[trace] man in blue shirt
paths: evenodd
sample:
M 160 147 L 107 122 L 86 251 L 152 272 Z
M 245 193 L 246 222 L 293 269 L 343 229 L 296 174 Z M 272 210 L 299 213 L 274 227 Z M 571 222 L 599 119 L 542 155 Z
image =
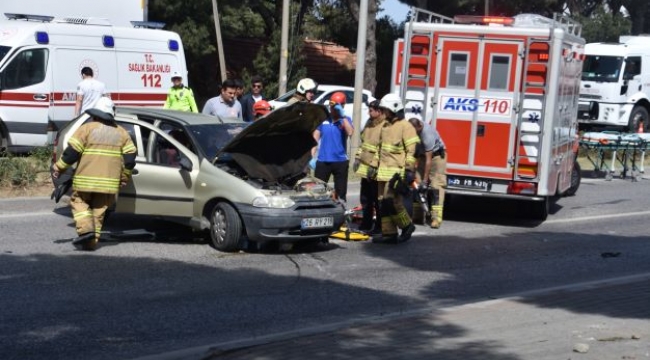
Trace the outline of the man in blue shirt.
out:
M 314 137 L 316 141 L 320 143 L 314 176 L 326 182 L 329 181 L 330 176 L 334 176 L 334 186 L 336 194 L 340 200 L 346 201 L 348 176 L 349 160 L 347 153 L 347 139 L 352 135 L 354 131 L 351 119 L 344 114 L 343 107 L 346 101 L 346 95 L 341 92 L 335 92 L 330 99 L 330 118 L 322 123 L 314 132 Z

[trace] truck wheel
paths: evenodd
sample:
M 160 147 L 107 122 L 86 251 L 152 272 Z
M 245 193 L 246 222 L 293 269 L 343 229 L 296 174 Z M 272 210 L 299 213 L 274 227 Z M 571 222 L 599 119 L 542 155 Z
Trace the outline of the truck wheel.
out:
M 551 201 L 549 195 L 541 201 L 536 201 L 532 203 L 531 214 L 534 219 L 542 221 L 546 220 L 548 215 L 550 211 Z
M 633 109 L 630 116 L 629 125 L 629 132 L 634 133 L 638 131 L 639 123 L 643 121 L 644 132 L 650 131 L 650 123 L 649 125 L 650 117 L 648 111 L 645 107 L 637 105 Z
M 210 219 L 210 229 L 211 245 L 218 250 L 228 252 L 232 252 L 239 249 L 239 241 L 242 234 L 242 223 L 238 213 L 230 204 L 222 202 L 216 204 L 212 211 Z
M 571 185 L 569 189 L 564 193 L 564 196 L 574 196 L 576 193 L 580 185 L 581 179 L 581 169 L 579 163 L 575 161 L 571 176 Z

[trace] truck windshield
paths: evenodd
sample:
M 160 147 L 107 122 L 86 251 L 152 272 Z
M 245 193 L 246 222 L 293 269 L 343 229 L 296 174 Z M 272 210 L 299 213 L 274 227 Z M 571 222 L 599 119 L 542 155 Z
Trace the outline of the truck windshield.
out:
M 2 61 L 7 54 L 8 54 L 11 49 L 10 47 L 4 46 L 0 46 L 0 62 L 2 62 Z
M 618 82 L 622 68 L 623 58 L 624 57 L 595 55 L 587 55 L 584 62 L 582 76 L 582 81 L 613 82 Z

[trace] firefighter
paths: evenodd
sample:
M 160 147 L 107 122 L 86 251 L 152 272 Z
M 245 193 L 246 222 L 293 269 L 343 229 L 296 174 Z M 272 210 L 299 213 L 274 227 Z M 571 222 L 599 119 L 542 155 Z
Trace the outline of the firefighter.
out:
M 425 123 L 419 115 L 415 115 L 408 120 L 412 124 L 420 138 L 423 151 L 418 157 L 418 170 L 421 180 L 418 191 L 425 191 L 430 194 L 429 199 L 431 206 L 431 221 L 430 226 L 436 229 L 440 227 L 443 219 L 444 189 L 446 185 L 446 159 L 447 157 L 446 148 L 443 140 L 437 131 L 432 125 Z M 429 192 L 430 187 L 433 189 Z
M 381 146 L 379 152 L 379 164 L 377 173 L 378 189 L 378 196 L 380 204 L 382 231 L 382 235 L 373 237 L 373 243 L 399 243 L 408 241 L 415 230 L 415 226 L 412 221 L 404 206 L 403 197 L 410 194 L 410 185 L 415 179 L 415 151 L 419 138 L 415 130 L 411 124 L 403 119 L 403 104 L 400 97 L 396 94 L 387 94 L 381 100 L 379 105 L 386 118 L 381 131 Z M 398 236 L 398 228 L 402 229 L 402 233 Z
M 353 171 L 361 177 L 360 200 L 362 207 L 362 220 L 359 229 L 363 231 L 370 231 L 374 234 L 381 234 L 381 219 L 379 209 L 377 175 L 377 170 L 379 163 L 379 151 L 381 140 L 381 133 L 385 118 L 384 114 L 380 109 L 378 100 L 375 100 L 368 105 L 369 119 L 361 134 L 361 143 L 355 155 L 355 159 L 353 165 Z M 373 227 L 373 213 L 375 218 Z
M 255 121 L 266 115 L 272 111 L 273 107 L 265 100 L 260 100 L 256 102 L 255 102 L 252 108 L 253 109 L 254 117 L 254 121 Z
M 297 102 L 312 102 L 315 96 L 318 85 L 313 79 L 309 78 L 302 78 L 298 83 L 294 95 L 288 100 L 287 104 L 291 104 Z
M 125 186 L 130 179 L 132 170 L 135 166 L 136 148 L 126 130 L 115 123 L 114 116 L 114 103 L 109 99 L 105 97 L 99 99 L 94 107 L 85 111 L 93 120 L 82 125 L 69 140 L 69 144 L 58 161 L 53 166 L 53 177 L 58 178 L 61 172 L 78 162 L 75 172 L 72 185 L 73 191 L 70 203 L 78 237 L 73 240 L 73 245 L 82 249 L 91 251 L 95 250 L 98 242 L 106 210 L 114 203 L 116 194 L 121 186 Z
M 196 104 L 193 92 L 190 88 L 184 85 L 182 76 L 178 72 L 174 72 L 171 78 L 173 85 L 168 94 L 163 108 L 168 109 L 198 113 L 198 108 Z

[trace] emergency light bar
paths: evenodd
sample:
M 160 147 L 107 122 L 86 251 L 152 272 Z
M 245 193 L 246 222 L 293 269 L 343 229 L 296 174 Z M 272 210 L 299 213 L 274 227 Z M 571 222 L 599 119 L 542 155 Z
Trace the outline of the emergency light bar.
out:
M 5 13 L 4 12 L 5 17 L 9 20 L 29 20 L 45 22 L 51 22 L 54 18 L 54 16 L 33 15 L 29 14 L 6 13 Z
M 461 24 L 484 24 L 489 25 L 489 24 L 512 25 L 514 22 L 514 18 L 508 17 L 498 17 L 486 16 L 464 15 L 458 15 L 454 17 L 454 22 Z
M 163 29 L 165 25 L 166 24 L 162 22 L 142 21 L 131 21 L 132 26 L 135 28 L 140 28 L 159 29 Z

